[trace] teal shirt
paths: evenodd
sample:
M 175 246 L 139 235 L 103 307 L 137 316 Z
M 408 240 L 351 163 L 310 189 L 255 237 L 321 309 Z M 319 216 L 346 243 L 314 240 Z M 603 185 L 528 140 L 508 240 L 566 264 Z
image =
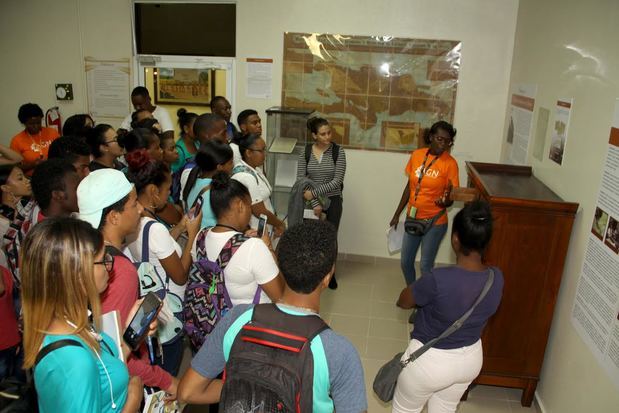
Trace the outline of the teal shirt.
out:
M 36 366 L 34 376 L 40 412 L 45 413 L 65 412 L 70 413 L 92 412 L 113 413 L 121 412 L 126 402 L 129 376 L 125 363 L 119 359 L 115 345 L 112 339 L 105 334 L 101 333 L 105 341 L 115 354 L 110 354 L 105 346 L 101 344 L 100 356 L 112 382 L 113 398 L 117 409 L 112 409 L 112 400 L 110 396 L 110 383 L 100 360 L 80 337 L 73 335 L 46 335 L 43 341 L 43 346 L 62 339 L 73 339 L 80 342 L 83 347 L 73 346 L 68 346 L 57 349 L 43 358 L 40 363 Z
M 171 165 L 172 174 L 182 169 L 188 161 L 192 159 L 195 155 L 190 153 L 187 149 L 187 147 L 181 135 L 176 144 L 177 151 L 179 155 L 179 159 Z M 195 149 L 198 150 L 199 146 L 197 142 L 194 142 Z
M 202 214 L 201 229 L 208 227 L 216 226 L 217 220 L 212 210 L 210 202 L 210 189 L 201 194 L 201 198 L 203 199 Z M 211 178 L 198 178 L 195 184 L 190 191 L 188 196 L 188 200 L 187 204 L 189 208 L 193 205 L 200 191 L 205 187 L 211 184 L 212 180 Z

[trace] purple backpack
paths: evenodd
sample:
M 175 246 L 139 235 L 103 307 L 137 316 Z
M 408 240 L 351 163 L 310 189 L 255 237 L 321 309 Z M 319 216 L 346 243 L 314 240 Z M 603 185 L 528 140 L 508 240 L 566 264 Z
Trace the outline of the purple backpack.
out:
M 202 345 L 207 335 L 211 333 L 221 318 L 233 307 L 225 283 L 224 270 L 235 253 L 248 238 L 243 234 L 238 233 L 232 236 L 226 243 L 215 261 L 210 260 L 207 255 L 205 245 L 205 240 L 210 228 L 205 228 L 196 236 L 196 257 L 190 270 L 189 280 L 186 289 L 183 309 L 184 319 L 184 329 L 192 344 L 193 348 L 197 351 Z M 259 285 L 254 296 L 253 303 L 256 304 L 260 302 L 261 289 Z

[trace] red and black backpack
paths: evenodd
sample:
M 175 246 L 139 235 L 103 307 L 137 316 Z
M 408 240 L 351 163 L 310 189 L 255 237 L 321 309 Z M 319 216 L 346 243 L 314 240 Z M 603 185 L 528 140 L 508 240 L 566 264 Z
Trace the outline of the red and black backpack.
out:
M 234 340 L 224 372 L 224 382 L 219 406 L 221 412 L 229 413 L 238 412 L 251 412 L 304 413 L 313 411 L 313 357 L 310 346 L 312 339 L 330 327 L 317 315 L 302 316 L 285 313 L 274 304 L 259 304 L 254 307 L 251 321 L 245 324 Z

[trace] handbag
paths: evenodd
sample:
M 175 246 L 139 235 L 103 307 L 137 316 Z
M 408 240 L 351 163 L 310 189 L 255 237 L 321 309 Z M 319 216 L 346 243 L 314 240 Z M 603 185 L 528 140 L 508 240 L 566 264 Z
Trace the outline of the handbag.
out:
M 394 395 L 397 380 L 403 368 L 417 359 L 439 341 L 449 336 L 459 329 L 469 317 L 477 306 L 484 298 L 493 284 L 494 278 L 494 271 L 489 267 L 489 276 L 480 294 L 477 299 L 468 311 L 437 337 L 429 341 L 410 355 L 406 360 L 402 361 L 403 352 L 396 354 L 394 358 L 381 367 L 376 376 L 373 382 L 373 390 L 381 401 L 388 402 L 392 400 Z
M 447 210 L 443 209 L 437 214 L 431 218 L 425 219 L 417 219 L 407 216 L 404 224 L 406 232 L 411 235 L 422 236 L 426 234 L 430 230 L 434 224 Z

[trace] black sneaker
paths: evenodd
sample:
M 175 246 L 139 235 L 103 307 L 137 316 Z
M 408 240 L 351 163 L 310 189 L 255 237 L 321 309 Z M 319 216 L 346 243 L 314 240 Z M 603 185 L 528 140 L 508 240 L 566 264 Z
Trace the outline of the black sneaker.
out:
M 338 288 L 338 284 L 336 280 L 335 276 L 334 274 L 330 280 L 328 287 L 332 290 L 336 290 Z

